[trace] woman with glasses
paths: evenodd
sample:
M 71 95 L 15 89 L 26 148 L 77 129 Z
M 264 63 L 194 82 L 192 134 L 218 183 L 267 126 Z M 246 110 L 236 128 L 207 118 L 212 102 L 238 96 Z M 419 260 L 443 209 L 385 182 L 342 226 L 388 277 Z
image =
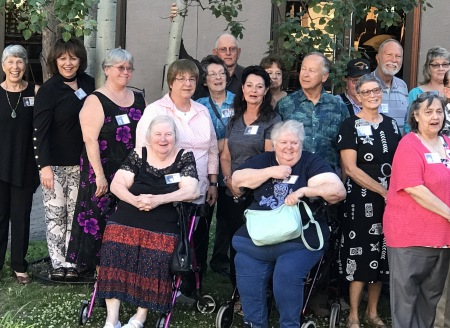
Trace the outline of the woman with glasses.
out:
M 408 119 L 412 130 L 400 142 L 393 160 L 391 186 L 388 193 L 386 208 L 383 219 L 383 224 L 389 258 L 391 305 L 393 327 L 419 327 L 430 328 L 434 326 L 436 307 L 441 296 L 448 271 L 450 260 L 450 191 L 448 187 L 450 183 L 450 138 L 441 134 L 444 123 L 444 100 L 430 91 L 419 95 L 412 104 Z
M 286 91 L 282 90 L 283 82 L 283 77 L 284 65 L 280 58 L 274 55 L 269 56 L 265 57 L 260 61 L 260 66 L 264 68 L 271 78 L 270 91 L 272 95 L 272 105 L 274 109 L 279 100 L 287 95 Z
M 52 280 L 77 280 L 78 276 L 73 264 L 66 261 L 66 255 L 78 191 L 80 175 L 80 157 L 83 146 L 83 139 L 79 119 L 79 114 L 87 96 L 92 93 L 95 88 L 94 79 L 84 72 L 87 67 L 87 56 L 85 47 L 79 39 L 73 38 L 66 42 L 62 39 L 58 40 L 51 50 L 47 60 L 47 64 L 52 77 L 44 83 L 37 93 L 35 101 L 33 125 L 34 131 L 33 139 L 36 162 L 40 171 L 40 175 L 44 205 L 47 243 L 52 266 L 50 276 Z
M 206 107 L 190 99 L 195 91 L 199 74 L 198 69 L 194 62 L 183 58 L 172 63 L 167 70 L 167 81 L 170 91 L 162 98 L 148 105 L 137 127 L 136 136 L 136 142 L 139 149 L 146 144 L 145 136 L 149 125 L 156 116 L 167 115 L 173 118 L 178 132 L 178 146 L 182 149 L 193 152 L 196 162 L 199 180 L 200 196 L 192 202 L 207 210 L 217 201 L 218 176 L 218 148 L 216 135 L 209 111 Z M 201 241 L 209 229 L 206 219 L 207 215 L 202 215 L 194 234 L 194 240 Z M 196 289 L 193 275 L 183 280 L 182 291 L 189 296 Z M 179 301 L 183 300 L 187 303 L 193 303 L 194 299 L 182 297 Z M 203 261 L 201 253 L 196 248 L 196 256 Z M 206 268 L 201 268 L 201 273 Z
M 341 224 L 342 232 L 339 259 L 339 269 L 341 276 L 349 282 L 350 311 L 347 323 L 347 328 L 359 328 L 360 324 L 358 313 L 360 300 L 365 284 L 368 284 L 368 302 L 364 317 L 364 321 L 372 326 L 381 328 L 386 326 L 378 314 L 377 307 L 383 281 L 388 279 L 389 271 L 382 225 L 382 220 L 391 172 L 391 164 L 401 135 L 395 120 L 378 112 L 382 101 L 382 89 L 380 81 L 369 73 L 361 77 L 356 84 L 357 96 L 362 105 L 361 111 L 356 115 L 346 119 L 341 125 L 337 141 L 340 154 L 343 173 L 346 178 L 347 197 L 343 205 L 343 215 Z
M 450 52 L 441 47 L 435 47 L 428 50 L 425 62 L 423 68 L 423 81 L 418 84 L 420 85 L 410 90 L 408 97 L 409 107 L 418 95 L 424 92 L 431 91 L 435 92 L 435 94 L 444 97 L 444 85 L 443 80 L 446 73 L 450 68 Z M 410 127 L 407 121 L 408 117 L 408 112 L 405 117 L 405 133 L 410 132 Z
M 72 228 L 72 234 L 67 253 L 67 261 L 78 264 L 78 268 L 95 268 L 99 261 L 99 253 L 103 234 L 108 216 L 104 211 L 105 207 L 110 199 L 109 186 L 116 172 L 129 153 L 135 147 L 135 134 L 137 123 L 141 117 L 145 106 L 145 101 L 142 94 L 126 88 L 132 77 L 133 67 L 133 56 L 124 49 L 116 48 L 108 52 L 102 64 L 106 79 L 105 84 L 88 97 L 80 113 L 80 122 L 85 146 L 81 158 L 81 172 L 79 190 Z

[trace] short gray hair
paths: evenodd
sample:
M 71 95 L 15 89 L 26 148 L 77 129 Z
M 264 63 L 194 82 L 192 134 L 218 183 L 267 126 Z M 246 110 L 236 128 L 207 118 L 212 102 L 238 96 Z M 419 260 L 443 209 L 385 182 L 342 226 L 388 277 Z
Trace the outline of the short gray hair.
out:
M 237 38 L 233 35 L 227 32 L 224 33 L 220 34 L 217 38 L 215 42 L 215 48 L 218 48 L 218 44 L 220 39 L 225 36 L 233 38 L 237 48 L 239 48 L 239 44 Z
M 301 142 L 303 142 L 305 135 L 304 127 L 303 123 L 301 123 L 295 120 L 286 120 L 288 121 L 280 122 L 278 123 L 273 126 L 271 133 L 271 140 L 273 144 L 275 144 L 282 133 L 292 133 L 296 134 Z
M 303 60 L 308 57 L 314 55 L 322 58 L 323 62 L 322 67 L 322 74 L 324 75 L 329 73 L 331 68 L 331 63 L 330 61 L 323 53 L 319 52 L 311 52 L 304 57 Z
M 175 140 L 175 144 L 177 143 L 178 139 L 178 133 L 176 125 L 174 120 L 171 116 L 165 115 L 158 115 L 151 121 L 149 125 L 146 133 L 146 137 L 145 139 L 147 145 L 150 138 L 153 127 L 158 124 L 163 123 L 169 123 L 172 127 L 174 134 Z
M 102 68 L 104 69 L 107 67 L 113 66 L 114 64 L 122 62 L 128 62 L 133 68 L 134 59 L 132 55 L 127 50 L 119 48 L 116 48 L 111 50 L 107 53 L 105 58 L 102 63 Z
M 361 89 L 361 86 L 365 84 L 370 82 L 374 82 L 377 83 L 380 88 L 382 88 L 382 85 L 379 79 L 373 75 L 371 74 L 364 74 L 366 75 L 362 75 L 357 81 L 355 86 L 356 92 L 357 93 L 359 94 Z
M 14 57 L 21 58 L 27 66 L 28 62 L 28 59 L 27 52 L 23 46 L 19 45 L 8 45 L 4 50 L 2 56 L 2 63 L 4 63 L 7 58 L 10 57 Z

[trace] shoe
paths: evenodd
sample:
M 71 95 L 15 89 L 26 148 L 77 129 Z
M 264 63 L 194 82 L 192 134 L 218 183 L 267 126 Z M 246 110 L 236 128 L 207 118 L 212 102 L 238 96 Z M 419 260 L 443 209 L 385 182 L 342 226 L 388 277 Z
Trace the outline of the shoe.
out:
M 176 298 L 176 303 L 186 305 L 191 306 L 195 304 L 196 300 L 187 296 L 183 295 L 185 294 L 180 293 Z
M 360 321 L 358 319 L 354 320 L 347 319 L 346 328 L 358 328 L 362 327 L 360 325 Z
M 25 285 L 30 283 L 31 281 L 31 280 L 30 276 L 26 273 L 20 273 L 24 275 L 19 275 L 13 270 L 11 271 L 12 277 L 14 277 L 15 278 L 18 284 Z
M 103 328 L 120 328 L 122 327 L 120 321 L 118 321 L 114 326 L 112 323 L 108 322 L 106 322 Z
M 68 268 L 66 269 L 65 280 L 67 281 L 74 282 L 79 281 L 79 274 L 77 270 L 78 269 L 72 268 Z
M 143 323 L 136 319 L 135 320 L 135 316 L 133 316 L 128 322 L 125 326 L 121 327 L 124 328 L 143 328 Z
M 64 281 L 66 273 L 66 269 L 62 267 L 58 267 L 60 268 L 55 268 L 50 271 L 50 279 L 56 281 Z
M 381 318 L 377 315 L 373 317 L 369 317 L 366 313 L 364 316 L 364 320 L 365 322 L 373 327 L 378 328 L 387 328 L 386 324 L 383 322 Z

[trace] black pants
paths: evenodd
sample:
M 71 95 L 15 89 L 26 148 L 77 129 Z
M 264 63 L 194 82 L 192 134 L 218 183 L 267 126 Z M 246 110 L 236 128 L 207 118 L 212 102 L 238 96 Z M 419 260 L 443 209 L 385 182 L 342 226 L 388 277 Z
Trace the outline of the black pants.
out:
M 25 259 L 27 253 L 29 242 L 30 218 L 33 196 L 33 190 L 30 188 L 21 188 L 5 182 L 0 181 L 0 269 L 3 267 L 5 259 L 8 241 L 9 222 L 11 221 L 11 268 L 17 272 L 26 272 L 28 264 Z
M 228 271 L 230 266 L 230 260 L 228 255 L 230 247 L 230 238 L 226 220 L 227 210 L 225 203 L 226 191 L 227 187 L 221 186 L 218 189 L 218 198 L 216 208 L 216 227 L 213 252 L 211 259 L 209 263 L 210 267 L 213 271 L 221 272 Z

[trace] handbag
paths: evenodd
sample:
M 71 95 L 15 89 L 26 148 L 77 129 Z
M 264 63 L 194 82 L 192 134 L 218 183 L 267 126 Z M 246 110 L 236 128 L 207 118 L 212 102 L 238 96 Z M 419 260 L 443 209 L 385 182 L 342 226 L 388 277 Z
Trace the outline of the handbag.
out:
M 175 203 L 174 206 L 176 206 L 179 215 L 178 218 L 178 224 L 180 229 L 178 241 L 175 247 L 172 256 L 171 263 L 171 272 L 176 275 L 184 275 L 190 272 L 192 267 L 192 255 L 188 235 L 188 226 L 187 222 L 190 214 L 190 209 L 186 209 L 187 205 L 182 203 Z
M 319 223 L 315 220 L 311 210 L 305 201 L 300 201 L 295 205 L 290 206 L 285 204 L 275 209 L 263 211 L 264 210 L 252 210 L 248 209 L 245 211 L 246 223 L 248 232 L 253 242 L 257 246 L 273 245 L 297 238 L 301 236 L 303 242 L 306 248 L 312 251 L 316 251 L 322 249 L 324 244 L 323 235 Z M 313 224 L 316 229 L 319 239 L 319 247 L 315 249 L 310 246 L 304 237 L 303 231 L 309 228 Z M 307 223 L 303 225 L 299 207 L 299 203 L 303 204 L 309 219 Z

